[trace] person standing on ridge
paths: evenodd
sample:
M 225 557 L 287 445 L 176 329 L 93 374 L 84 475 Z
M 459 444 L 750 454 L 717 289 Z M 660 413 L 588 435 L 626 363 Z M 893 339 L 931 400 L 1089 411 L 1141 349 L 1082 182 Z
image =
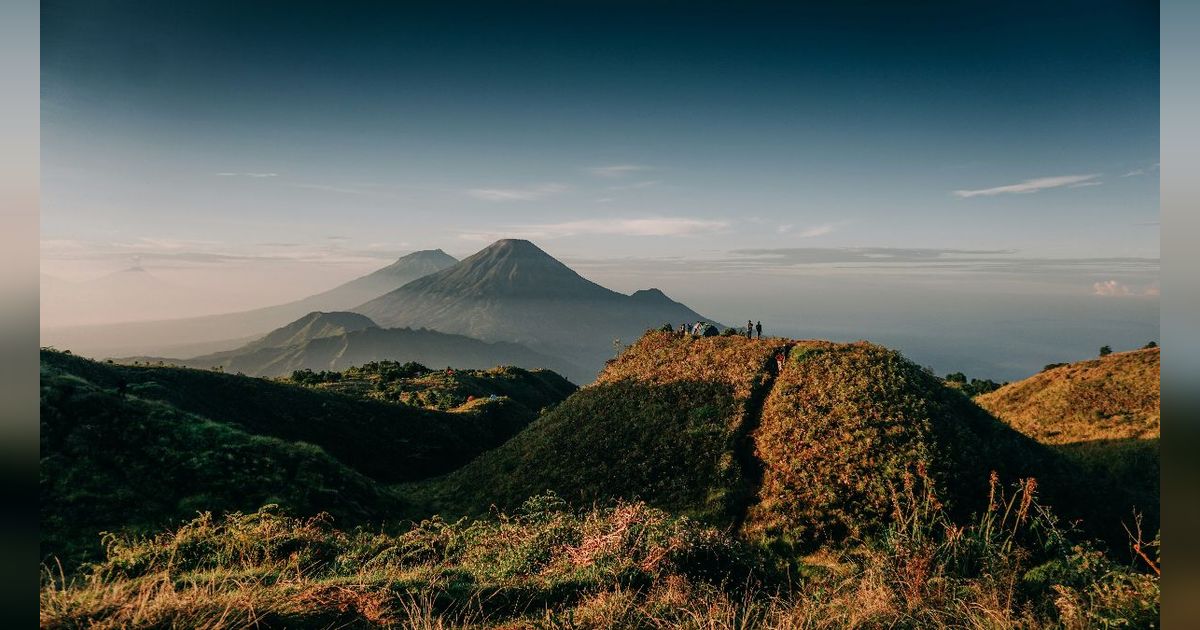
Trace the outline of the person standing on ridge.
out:
M 762 329 L 763 329 L 761 321 L 758 321 L 755 327 L 756 329 L 758 338 L 761 339 L 762 337 Z
M 748 320 L 747 324 L 746 335 L 747 339 L 752 339 L 754 334 L 754 328 L 752 320 Z

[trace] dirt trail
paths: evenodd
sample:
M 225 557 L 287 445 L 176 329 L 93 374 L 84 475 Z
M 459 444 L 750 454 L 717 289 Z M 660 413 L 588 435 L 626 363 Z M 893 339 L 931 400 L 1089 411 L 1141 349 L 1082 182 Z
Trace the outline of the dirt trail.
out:
M 733 455 L 742 475 L 741 489 L 731 500 L 731 511 L 733 518 L 731 527 L 733 532 L 740 531 L 752 506 L 757 503 L 764 474 L 763 464 L 756 454 L 756 446 L 753 435 L 761 423 L 763 408 L 775 385 L 776 380 L 781 370 L 777 368 L 776 361 L 773 354 L 763 366 L 761 370 L 766 378 L 758 386 L 747 401 L 743 421 L 734 439 Z M 789 363 L 786 359 L 797 342 L 790 340 L 781 340 L 776 352 L 782 352 L 785 357 L 782 369 L 786 370 Z

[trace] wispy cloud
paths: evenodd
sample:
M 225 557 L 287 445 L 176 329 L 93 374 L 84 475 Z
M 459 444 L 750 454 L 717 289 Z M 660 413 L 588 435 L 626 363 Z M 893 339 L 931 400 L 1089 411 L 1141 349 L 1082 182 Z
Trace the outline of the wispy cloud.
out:
M 613 165 L 590 167 L 585 170 L 596 177 L 613 178 L 622 177 L 634 173 L 653 169 L 648 166 L 632 164 L 620 164 Z
M 1101 174 L 1082 174 L 1029 179 L 1019 183 L 983 189 L 963 190 L 956 190 L 952 192 L 958 198 L 968 198 L 980 196 L 992 196 L 1004 194 L 1027 194 L 1049 189 L 1063 187 L 1075 187 L 1090 182 L 1101 183 L 1097 181 Z
M 223 177 L 238 177 L 261 178 L 279 177 L 279 174 L 274 172 L 220 172 L 215 175 Z
M 729 226 L 729 221 L 683 217 L 646 217 L 642 218 L 617 218 L 587 219 L 554 223 L 517 225 L 492 232 L 473 232 L 460 234 L 460 238 L 473 241 L 488 241 L 506 237 L 533 238 L 555 238 L 584 235 L 649 236 L 683 237 L 722 231 Z
M 784 224 L 777 227 L 777 232 L 781 234 L 788 234 L 802 238 L 810 238 L 829 234 L 835 230 L 834 224 L 825 224 L 811 227 L 798 231 L 795 230 L 795 226 L 791 224 Z
M 1123 178 L 1146 175 L 1149 172 L 1153 172 L 1159 170 L 1159 163 L 1155 163 L 1147 167 L 1134 169 L 1119 176 L 1119 177 Z
M 548 183 L 524 188 L 488 188 L 470 189 L 465 192 L 470 196 L 487 201 L 530 201 L 540 199 L 564 192 L 569 189 L 566 185 L 557 183 Z
M 1154 282 L 1141 289 L 1136 289 L 1124 283 L 1111 279 L 1106 281 L 1096 282 L 1092 285 L 1094 295 L 1105 297 L 1158 297 L 1160 294 L 1160 289 L 1158 283 Z
M 649 188 L 657 185 L 661 183 L 659 180 L 646 180 L 623 185 L 616 185 L 608 187 L 609 190 L 619 191 L 622 190 L 636 190 Z

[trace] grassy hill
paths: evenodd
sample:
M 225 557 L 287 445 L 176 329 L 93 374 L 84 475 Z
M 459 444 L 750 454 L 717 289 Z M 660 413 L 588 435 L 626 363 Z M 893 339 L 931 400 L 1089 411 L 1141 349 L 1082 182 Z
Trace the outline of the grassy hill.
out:
M 1073 493 L 1080 503 L 1096 506 L 1091 520 L 1104 520 L 1093 529 L 1110 541 L 1120 540 L 1125 528 L 1120 523 L 1133 524 L 1135 512 L 1142 515 L 1147 531 L 1156 531 L 1160 521 L 1160 465 L 1159 442 L 1160 403 L 1159 370 L 1160 351 L 1157 347 L 1113 354 L 1090 360 L 1051 367 L 1041 373 L 975 398 L 979 404 L 1018 430 L 1050 446 L 1067 458 L 1077 471 Z
M 1094 440 L 1154 439 L 1159 437 L 1159 347 L 1118 353 L 1096 359 L 1058 366 L 977 398 L 979 404 L 1020 431 L 1045 443 L 1062 444 Z
M 820 543 L 863 538 L 878 532 L 893 515 L 895 494 L 921 475 L 929 476 L 932 491 L 960 517 L 987 507 L 983 502 L 993 470 L 1004 485 L 1023 477 L 1054 474 L 1059 464 L 1049 451 L 997 421 L 956 390 L 894 351 L 867 343 L 797 342 L 766 401 L 754 439 L 763 472 L 757 503 L 751 509 L 745 526 L 749 534 L 813 547 Z
M 283 505 L 299 514 L 330 513 L 350 525 L 398 513 L 401 501 L 380 484 L 340 462 L 315 445 L 251 433 L 231 425 L 186 412 L 164 402 L 127 395 L 52 368 L 42 374 L 40 489 L 42 555 L 55 554 L 69 570 L 83 560 L 101 557 L 101 530 L 148 534 L 194 517 L 198 511 L 252 511 L 269 502 Z
M 351 524 L 404 513 L 402 501 L 380 484 L 421 479 L 455 469 L 483 451 L 501 443 L 533 419 L 537 411 L 509 397 L 482 398 L 448 412 L 374 400 L 260 379 L 183 368 L 123 366 L 101 363 L 58 352 L 42 352 L 41 465 L 44 553 L 58 553 L 69 563 L 99 553 L 97 533 L 104 529 L 150 531 L 192 516 L 198 511 L 254 510 L 273 501 L 304 515 L 326 510 Z M 491 381 L 503 383 L 492 391 L 516 391 L 527 404 L 546 406 L 565 398 L 572 386 L 559 376 L 499 371 Z M 479 387 L 489 382 L 486 373 L 472 378 Z M 423 391 L 440 392 L 434 382 Z
M 42 352 L 43 367 L 75 375 L 104 388 L 114 389 L 124 382 L 130 394 L 143 399 L 162 401 L 184 411 L 226 423 L 249 433 L 314 444 L 361 473 L 385 483 L 420 479 L 454 470 L 484 450 L 499 445 L 534 419 L 535 412 L 510 399 L 484 400 L 453 413 L 354 397 L 267 380 L 187 368 L 113 365 L 55 352 Z M 547 392 L 553 398 L 561 394 Z
M 509 366 L 500 366 L 484 370 L 431 369 L 415 362 L 378 361 L 340 371 L 299 371 L 282 380 L 319 389 L 369 399 L 397 402 L 433 409 L 450 410 L 477 399 L 490 399 L 493 395 L 506 397 L 535 413 L 556 405 L 579 388 L 555 372 L 547 370 L 530 370 Z
M 785 342 L 777 340 L 747 340 L 741 337 L 681 338 L 669 333 L 649 332 L 605 369 L 595 383 L 581 389 L 502 446 L 484 454 L 465 467 L 414 491 L 426 501 L 429 513 L 485 515 L 492 504 L 505 509 L 517 506 L 527 497 L 550 489 L 577 505 L 620 498 L 644 500 L 652 506 L 698 517 L 713 523 L 730 524 L 751 491 L 739 451 L 749 449 L 746 441 L 753 417 L 771 379 L 770 364 Z
M 507 510 L 534 493 L 551 490 L 578 505 L 632 498 L 718 526 L 742 528 L 751 536 L 808 547 L 876 533 L 892 516 L 892 493 L 918 472 L 928 473 L 939 496 L 960 516 L 983 507 L 992 470 L 1004 485 L 1027 475 L 1067 477 L 1060 457 L 996 420 L 929 373 L 894 352 L 873 345 L 779 340 L 748 340 L 740 337 L 680 338 L 670 333 L 649 332 L 610 364 L 594 384 L 585 387 L 503 445 L 450 474 L 411 488 L 428 513 L 484 514 L 492 504 Z M 777 375 L 775 356 L 791 354 Z

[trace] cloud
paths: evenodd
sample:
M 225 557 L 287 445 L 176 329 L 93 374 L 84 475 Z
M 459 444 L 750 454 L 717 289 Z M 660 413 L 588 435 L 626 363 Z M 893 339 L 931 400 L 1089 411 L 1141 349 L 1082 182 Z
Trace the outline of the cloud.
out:
M 586 168 L 587 172 L 597 177 L 612 178 L 622 177 L 637 172 L 651 170 L 651 167 L 641 165 L 629 164 L 613 165 L 592 167 Z
M 1093 295 L 1107 297 L 1156 297 L 1160 296 L 1160 289 L 1157 282 L 1153 282 L 1139 291 L 1123 283 L 1111 279 L 1106 281 L 1098 282 L 1093 283 Z
M 276 177 L 280 174 L 273 172 L 220 172 L 215 175 L 223 177 L 236 177 L 265 178 Z
M 777 227 L 777 232 L 781 234 L 790 234 L 802 238 L 808 238 L 820 236 L 828 234 L 835 230 L 834 224 L 826 224 L 810 227 L 797 232 L 794 231 L 795 226 L 791 224 L 784 224 Z
M 1103 181 L 1090 180 L 1069 185 L 1068 188 L 1077 188 L 1095 186 L 1103 185 Z
M 1043 190 L 1061 187 L 1071 187 L 1096 180 L 1101 174 L 1082 174 L 1029 179 L 1019 183 L 983 189 L 969 190 L 955 190 L 952 194 L 960 198 L 967 198 L 979 196 L 991 196 L 1003 194 L 1026 194 L 1033 193 Z
M 504 189 L 498 188 L 472 189 L 465 191 L 468 195 L 486 201 L 531 201 L 564 192 L 568 189 L 567 185 L 556 183 L 548 183 L 526 188 L 510 188 Z
M 1157 171 L 1160 165 L 1159 163 L 1155 163 L 1147 167 L 1134 169 L 1119 176 L 1119 177 L 1124 178 L 1144 175 L 1150 172 Z
M 680 217 L 648 217 L 644 218 L 617 218 L 587 219 L 554 223 L 517 225 L 495 232 L 482 233 L 476 232 L 460 234 L 460 238 L 473 241 L 490 241 L 499 238 L 555 238 L 584 235 L 653 236 L 683 237 L 722 231 L 730 225 L 728 221 Z
M 634 190 L 650 188 L 661 183 L 659 180 L 647 180 L 633 183 L 626 185 L 617 185 L 608 187 L 609 190 L 619 191 L 622 190 Z

